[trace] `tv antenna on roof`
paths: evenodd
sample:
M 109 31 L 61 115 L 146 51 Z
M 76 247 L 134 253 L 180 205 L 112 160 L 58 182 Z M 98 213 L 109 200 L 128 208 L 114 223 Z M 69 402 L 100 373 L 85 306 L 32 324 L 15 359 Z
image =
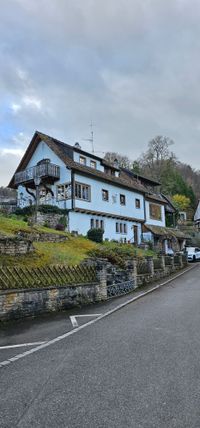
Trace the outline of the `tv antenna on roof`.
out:
M 84 139 L 86 138 L 82 139 L 85 141 L 89 141 L 91 143 L 92 147 L 92 153 L 94 153 L 94 134 L 93 127 L 93 123 L 91 120 L 90 127 L 91 128 L 90 135 L 91 135 L 90 138 Z

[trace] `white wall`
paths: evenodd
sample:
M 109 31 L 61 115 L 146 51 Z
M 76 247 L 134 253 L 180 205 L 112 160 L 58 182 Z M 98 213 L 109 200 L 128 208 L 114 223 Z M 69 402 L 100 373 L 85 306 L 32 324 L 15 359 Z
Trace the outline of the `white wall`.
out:
M 90 162 L 91 160 L 96 162 L 96 169 L 104 172 L 104 167 L 99 160 L 97 160 L 91 156 L 91 157 L 83 155 L 82 154 L 75 151 L 73 153 L 74 160 L 75 162 L 80 163 L 80 156 L 86 158 L 86 166 L 90 167 Z
M 146 223 L 149 224 L 157 226 L 161 226 L 165 227 L 165 210 L 164 205 L 160 204 L 156 202 L 155 203 L 153 202 L 154 201 L 150 202 L 146 200 L 145 202 L 146 214 Z M 161 220 L 157 220 L 153 219 L 150 217 L 149 206 L 150 203 L 152 203 L 156 205 L 159 205 L 161 208 L 161 214 L 162 218 Z
M 77 199 L 75 201 L 75 207 L 93 210 L 102 212 L 113 213 L 120 215 L 125 216 L 131 217 L 139 219 L 144 219 L 144 196 L 131 190 L 127 190 L 116 185 L 105 183 L 94 178 L 90 178 L 79 174 L 75 174 L 75 181 L 86 184 L 91 186 L 91 202 L 89 202 Z M 109 201 L 102 201 L 102 189 L 108 190 L 109 194 Z M 126 197 L 126 206 L 120 204 L 120 194 L 124 194 Z M 140 199 L 140 207 L 138 210 L 135 206 L 135 198 Z M 116 204 L 113 200 L 112 196 L 116 197 Z
M 51 150 L 45 142 L 40 142 L 37 147 L 31 158 L 26 168 L 27 169 L 36 165 L 40 161 L 45 158 L 50 159 L 50 162 L 59 166 L 60 168 L 60 179 L 56 181 L 54 185 L 49 186 L 54 193 L 55 197 L 54 199 L 49 200 L 49 203 L 55 204 L 62 208 L 71 208 L 71 200 L 59 201 L 58 203 L 56 200 L 56 186 L 59 184 L 63 184 L 71 181 L 71 174 L 70 170 L 66 168 L 66 166 L 62 160 Z M 22 207 L 28 205 L 31 198 L 34 204 L 33 198 L 28 194 L 23 186 L 18 186 L 18 206 L 20 205 Z M 20 193 L 23 193 L 22 200 L 20 197 Z M 34 194 L 34 189 L 33 192 Z M 21 203 L 20 200 L 21 199 Z
M 90 228 L 90 224 L 91 219 L 96 219 L 104 221 L 104 234 L 103 239 L 107 239 L 112 240 L 112 239 L 120 241 L 120 240 L 125 238 L 132 243 L 134 243 L 133 231 L 132 226 L 137 224 L 138 228 L 138 238 L 139 244 L 141 241 L 141 224 L 136 222 L 132 222 L 116 219 L 86 214 L 74 212 L 69 212 L 68 216 L 69 216 L 69 232 L 76 231 L 80 234 L 86 235 Z M 127 234 L 121 233 L 116 233 L 116 222 L 121 223 L 126 223 L 127 227 Z

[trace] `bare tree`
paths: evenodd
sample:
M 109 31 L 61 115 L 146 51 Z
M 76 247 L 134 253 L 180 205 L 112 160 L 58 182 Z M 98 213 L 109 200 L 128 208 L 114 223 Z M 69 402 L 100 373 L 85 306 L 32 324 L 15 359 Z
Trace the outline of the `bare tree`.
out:
M 145 174 L 149 174 L 156 178 L 160 181 L 163 170 L 176 162 L 176 157 L 174 153 L 170 150 L 170 146 L 174 144 L 172 140 L 167 137 L 161 136 L 157 136 L 151 140 L 148 144 L 148 148 L 146 152 L 141 155 L 138 161 L 140 166 Z
M 117 152 L 107 152 L 105 155 L 104 159 L 108 161 L 109 163 L 114 164 L 114 162 L 117 158 L 120 167 L 130 169 L 132 169 L 133 160 L 132 162 L 127 156 L 122 155 Z

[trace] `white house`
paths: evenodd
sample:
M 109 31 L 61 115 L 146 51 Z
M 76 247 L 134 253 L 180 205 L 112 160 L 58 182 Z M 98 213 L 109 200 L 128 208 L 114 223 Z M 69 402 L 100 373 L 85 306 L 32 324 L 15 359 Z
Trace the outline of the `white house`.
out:
M 64 143 L 56 139 L 36 131 L 8 187 L 17 188 L 18 194 L 18 206 L 23 207 L 35 203 L 36 198 L 40 204 L 53 204 L 67 210 L 67 222 L 69 232 L 75 231 L 80 234 L 86 235 L 89 228 L 104 228 L 104 239 L 111 239 L 139 244 L 141 241 L 143 223 L 159 226 L 165 226 L 165 207 L 166 201 L 160 196 L 154 193 L 155 187 L 159 184 L 154 181 L 119 168 L 116 161 L 114 165 L 93 154 L 83 151 L 78 143 L 73 146 Z
M 195 213 L 194 217 L 195 225 L 198 230 L 200 230 L 200 201 L 199 199 L 198 203 Z

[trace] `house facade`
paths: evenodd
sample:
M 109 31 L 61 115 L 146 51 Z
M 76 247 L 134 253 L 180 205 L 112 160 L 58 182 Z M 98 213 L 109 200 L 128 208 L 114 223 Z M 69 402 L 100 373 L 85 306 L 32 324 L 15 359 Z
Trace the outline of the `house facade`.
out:
M 88 230 L 92 228 L 102 228 L 104 232 L 104 239 L 140 244 L 144 233 L 143 229 L 144 224 L 165 227 L 165 209 L 166 201 L 154 192 L 155 188 L 159 183 L 119 168 L 117 162 L 111 164 L 96 155 L 83 151 L 77 142 L 73 147 L 51 137 L 36 131 L 8 187 L 17 188 L 18 198 L 18 206 L 22 208 L 31 204 L 52 204 L 66 210 L 68 231 L 86 235 Z
M 195 225 L 198 231 L 199 229 L 200 231 L 200 201 L 199 199 L 198 204 L 194 215 L 194 219 Z

